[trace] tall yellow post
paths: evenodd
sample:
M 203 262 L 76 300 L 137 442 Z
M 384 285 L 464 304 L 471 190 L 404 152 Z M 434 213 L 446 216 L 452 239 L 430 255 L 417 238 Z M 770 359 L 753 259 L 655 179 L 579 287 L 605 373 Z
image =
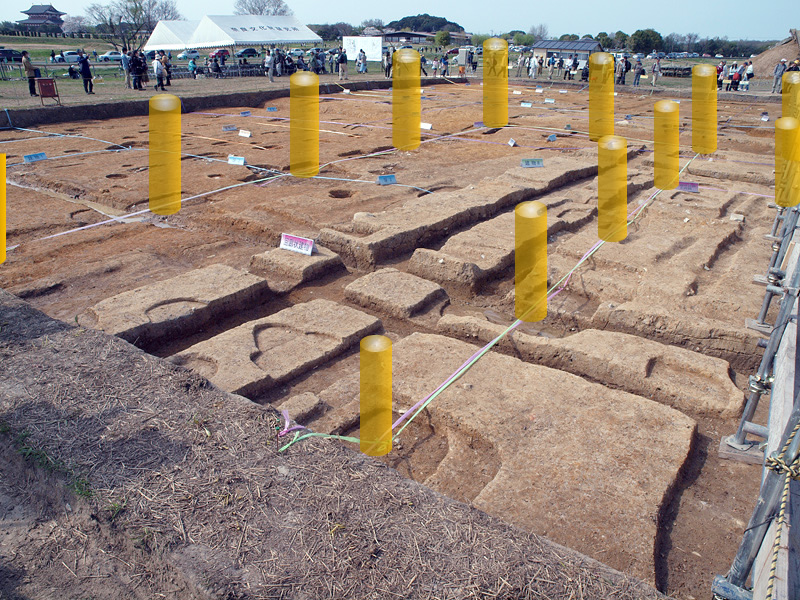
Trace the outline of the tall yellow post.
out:
M 413 150 L 420 146 L 421 107 L 420 90 L 420 54 L 414 49 L 401 49 L 394 53 L 392 61 L 393 83 L 392 104 L 393 126 L 392 133 L 393 145 L 400 150 Z
M 380 335 L 370 335 L 360 341 L 360 450 L 370 456 L 382 456 L 391 452 L 392 442 L 392 342 L 388 337 Z
M 800 120 L 793 117 L 783 117 L 776 120 L 775 125 L 775 198 L 777 206 L 786 207 L 796 206 L 800 201 Z
M 601 137 L 614 134 L 614 59 L 609 53 L 597 52 L 590 55 L 589 60 L 589 124 L 590 140 L 597 142 Z
M 319 173 L 319 78 L 315 73 L 308 71 L 299 71 L 290 76 L 290 173 L 296 177 L 313 177 Z
M 627 181 L 626 139 L 618 136 L 605 136 L 598 141 L 598 235 L 600 239 L 609 242 L 619 242 L 627 237 Z
M 716 66 L 709 64 L 696 64 L 692 70 L 692 147 L 695 152 L 701 154 L 711 154 L 717 150 L 717 77 Z
M 536 201 L 527 201 L 517 205 L 515 209 L 515 317 L 527 322 L 541 321 L 547 317 L 547 210 L 543 203 Z
M 161 215 L 170 215 L 178 212 L 181 205 L 181 105 L 178 97 L 170 94 L 159 94 L 150 98 L 149 105 L 149 209 L 154 213 Z
M 800 71 L 790 71 L 784 73 L 782 79 L 782 117 L 792 117 L 800 119 Z
M 0 154 L 0 264 L 4 263 L 6 259 L 7 228 L 6 207 L 6 154 Z
M 483 122 L 486 127 L 504 127 L 508 125 L 508 44 L 506 40 L 499 38 L 491 38 L 483 42 L 483 51 L 484 72 L 483 77 Z
M 655 187 L 664 190 L 670 190 L 677 187 L 679 175 L 679 106 L 676 102 L 669 100 L 662 100 L 655 103 L 654 110 L 655 115 L 654 128 L 654 161 Z

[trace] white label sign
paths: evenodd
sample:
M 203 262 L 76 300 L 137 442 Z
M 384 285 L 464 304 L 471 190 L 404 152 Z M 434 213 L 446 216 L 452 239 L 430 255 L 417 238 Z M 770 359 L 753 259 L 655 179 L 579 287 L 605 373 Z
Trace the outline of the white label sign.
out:
M 535 91 L 535 93 L 543 93 L 543 88 L 536 88 Z
M 513 90 L 513 94 L 516 95 L 521 95 L 522 93 L 522 92 L 517 90 Z
M 241 156 L 229 155 L 228 158 L 228 164 L 235 165 L 244 166 L 245 164 L 245 158 Z
M 516 145 L 516 141 L 512 138 L 510 138 L 507 143 L 508 143 L 509 146 L 513 147 Z
M 430 123 L 421 122 L 420 125 L 421 129 L 430 130 L 432 129 L 432 124 Z
M 535 158 L 531 159 L 521 159 L 521 167 L 526 168 L 532 168 L 543 167 L 543 159 L 539 158 Z
M 252 135 L 250 131 L 246 130 L 239 130 L 239 136 L 248 138 Z
M 312 253 L 314 245 L 314 241 L 310 239 L 300 237 L 288 234 L 282 233 L 281 238 L 280 248 L 310 256 Z
M 547 98 L 543 101 L 546 103 L 555 103 L 555 100 L 553 99 Z
M 525 108 L 532 107 L 532 103 L 530 102 L 521 102 L 520 105 L 522 107 L 527 107 Z

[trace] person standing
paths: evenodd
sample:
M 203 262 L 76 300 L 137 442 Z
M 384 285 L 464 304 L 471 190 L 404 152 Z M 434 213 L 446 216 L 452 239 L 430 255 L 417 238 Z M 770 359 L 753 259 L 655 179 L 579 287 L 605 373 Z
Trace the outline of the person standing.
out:
M 427 72 L 425 69 L 426 63 L 427 65 L 427 60 L 424 54 L 423 54 L 421 55 L 420 56 L 420 64 L 421 74 L 425 76 L 426 77 L 428 76 Z
M 161 56 L 161 62 L 163 66 L 163 75 L 165 79 L 165 85 L 170 87 L 171 83 L 171 63 L 169 58 L 167 54 L 162 51 Z
M 560 56 L 559 56 L 557 64 L 557 70 L 556 75 L 557 77 L 562 75 L 564 68 L 564 58 Z
M 633 87 L 639 87 L 640 83 L 640 79 L 641 75 L 643 75 L 645 71 L 641 61 L 637 59 L 636 64 L 634 68 L 634 74 Z
M 81 76 L 83 80 L 84 89 L 87 94 L 94 94 L 93 89 L 91 66 L 89 59 L 82 51 L 78 51 L 79 59 L 79 68 Z
M 160 86 L 162 91 L 166 91 L 164 83 L 164 68 L 162 60 L 160 55 L 156 54 L 152 62 L 152 66 L 155 78 L 156 78 L 156 84 L 153 90 L 158 90 Z
M 385 78 L 392 78 L 392 67 L 393 57 L 390 51 L 388 49 L 385 55 L 386 59 L 385 64 L 386 64 L 385 69 Z
M 625 85 L 625 61 L 626 60 L 622 59 L 617 62 L 616 73 L 616 84 L 621 85 Z
M 551 55 L 548 60 L 549 79 L 552 80 L 553 78 L 553 74 L 555 66 L 555 58 Z
M 787 69 L 787 71 L 800 71 L 800 59 L 796 59 Z
M 274 56 L 268 48 L 265 52 L 264 62 L 265 74 L 268 77 L 270 82 L 274 82 L 273 68 L 274 64 Z
M 652 87 L 655 87 L 658 79 L 661 75 L 661 71 L 660 58 L 657 58 L 651 69 L 652 81 L 651 83 Z
M 538 57 L 537 66 L 537 78 L 541 78 L 543 74 L 544 60 L 545 59 L 541 56 Z
M 121 57 L 121 67 L 123 70 L 125 77 L 125 83 L 126 89 L 132 89 L 131 75 L 130 52 L 122 52 Z
M 343 48 L 339 47 L 338 60 L 339 80 L 348 80 L 348 71 L 347 73 L 348 63 L 347 65 L 348 60 L 346 52 Z
M 28 51 L 22 51 L 22 66 L 28 79 L 29 91 L 31 96 L 34 97 L 38 96 L 35 85 L 35 70 L 30 59 Z
M 782 93 L 782 75 L 786 72 L 787 68 L 787 59 L 783 58 L 776 66 L 773 73 L 774 77 L 774 81 L 771 93 Z

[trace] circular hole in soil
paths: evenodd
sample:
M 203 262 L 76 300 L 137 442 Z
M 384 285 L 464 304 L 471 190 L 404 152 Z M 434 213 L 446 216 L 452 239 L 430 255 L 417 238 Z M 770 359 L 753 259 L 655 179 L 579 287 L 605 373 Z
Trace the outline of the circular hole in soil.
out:
M 217 179 L 222 177 L 222 175 L 220 174 L 207 174 L 207 176 L 208 178 Z
M 119 174 L 114 173 L 106 175 L 106 178 L 113 179 L 120 179 L 127 178 L 128 176 L 124 174 Z
M 344 198 L 348 198 L 352 196 L 352 192 L 348 190 L 340 189 L 334 189 L 329 191 L 329 195 L 330 197 L 339 199 Z

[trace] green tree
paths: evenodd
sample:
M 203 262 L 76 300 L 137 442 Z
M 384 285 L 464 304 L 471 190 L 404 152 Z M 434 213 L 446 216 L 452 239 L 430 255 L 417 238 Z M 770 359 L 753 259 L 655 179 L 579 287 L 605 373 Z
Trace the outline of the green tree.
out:
M 621 31 L 617 31 L 614 35 L 614 43 L 615 47 L 620 48 L 625 48 L 627 44 L 628 39 L 628 35 Z
M 606 33 L 608 32 L 602 32 L 598 33 L 595 39 L 604 49 L 609 49 L 613 45 L 613 41 L 611 37 Z
M 443 47 L 449 46 L 451 43 L 451 37 L 448 31 L 441 30 L 436 33 L 434 39 L 435 45 Z
M 561 41 L 576 41 L 580 39 L 578 35 L 576 34 L 564 34 L 559 37 L 560 42 Z
M 477 47 L 483 45 L 483 42 L 491 38 L 491 36 L 486 34 L 473 34 L 471 37 L 471 41 L 472 45 Z
M 661 34 L 653 29 L 645 29 L 634 32 L 630 38 L 632 51 L 638 53 L 647 53 L 653 50 L 659 51 L 663 49 L 664 43 Z

